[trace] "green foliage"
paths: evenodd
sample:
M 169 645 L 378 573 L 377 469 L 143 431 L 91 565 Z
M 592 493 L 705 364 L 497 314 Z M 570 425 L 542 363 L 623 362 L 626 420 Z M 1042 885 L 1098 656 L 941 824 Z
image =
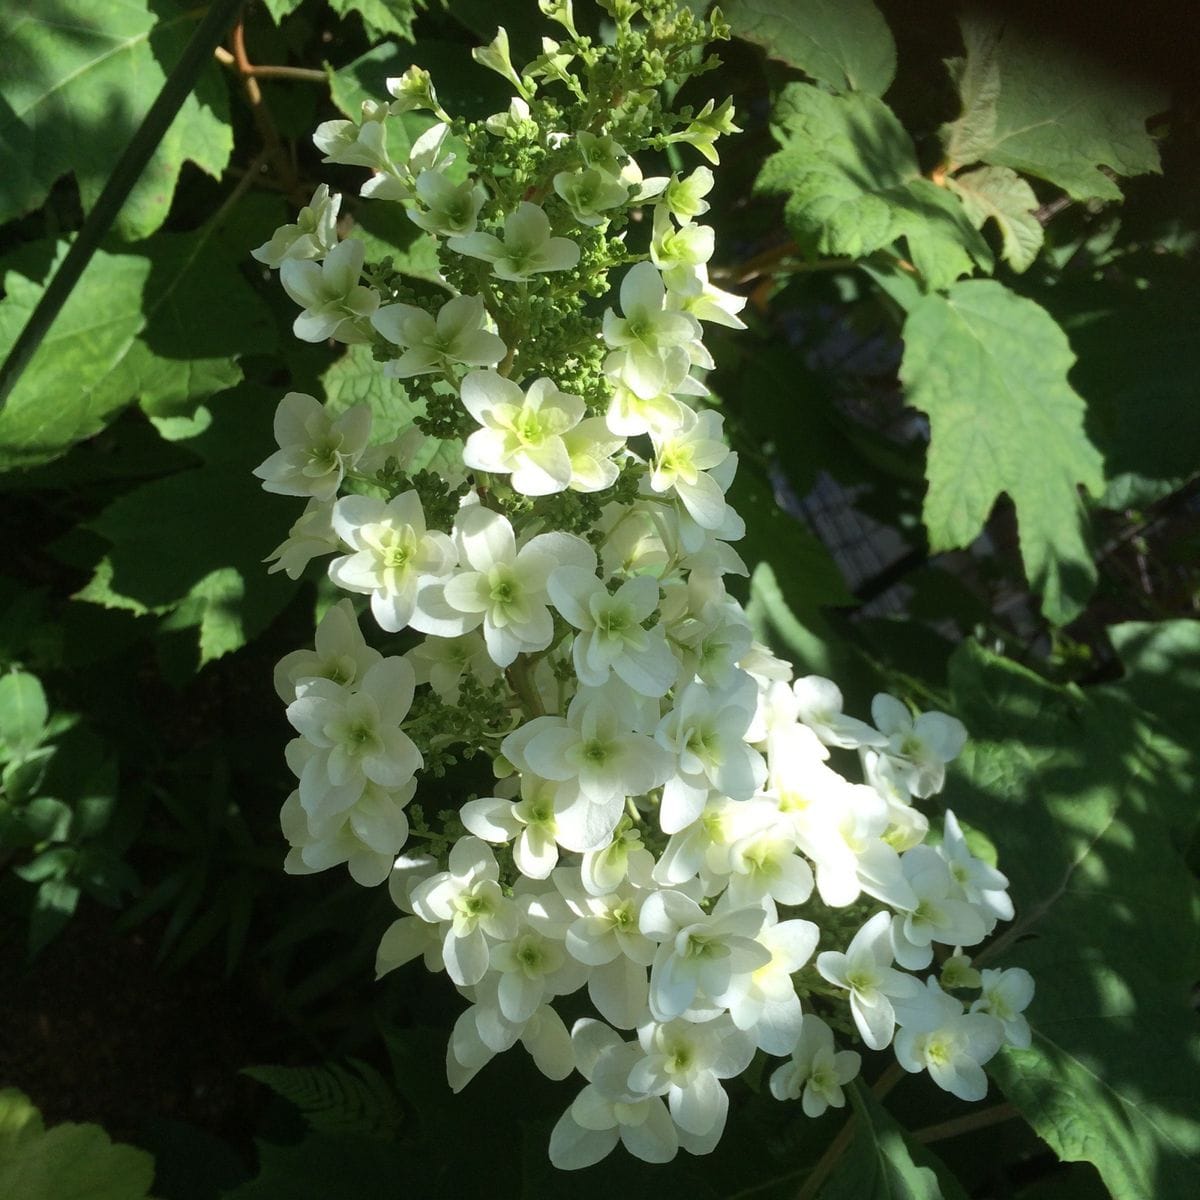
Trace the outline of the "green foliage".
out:
M 850 1093 L 857 1119 L 854 1139 L 827 1184 L 819 1193 L 821 1200 L 965 1200 L 965 1194 L 939 1162 L 937 1171 L 929 1164 L 934 1158 L 929 1152 L 907 1138 L 903 1130 L 866 1088 L 856 1082 Z
M 33 465 L 58 457 L 73 444 L 98 432 L 121 409 L 136 399 L 147 414 L 160 419 L 190 413 L 197 402 L 237 383 L 243 377 L 236 360 L 243 354 L 270 349 L 275 335 L 266 306 L 243 282 L 238 269 L 215 237 L 219 224 L 215 220 L 194 233 L 161 235 L 131 253 L 98 252 L 0 415 L 0 470 Z M 56 248 L 33 244 L 6 262 L 6 298 L 0 302 L 0 353 L 8 352 L 41 295 L 43 283 L 65 250 L 65 243 Z
M 1079 613 L 1095 580 L 1078 486 L 1098 495 L 1102 487 L 1101 459 L 1083 431 L 1084 403 L 1066 379 L 1074 358 L 1063 332 L 1044 309 L 989 280 L 956 283 L 947 296 L 927 295 L 909 314 L 904 328 L 905 352 L 901 375 L 912 404 L 930 416 L 931 432 L 924 517 L 934 550 L 966 545 L 979 533 L 999 493 L 1006 492 L 1015 504 L 1020 526 L 1022 555 L 1031 585 L 1042 594 L 1046 616 L 1061 625 Z
M 15 671 L 0 677 L 0 759 L 7 761 L 24 758 L 40 744 L 44 734 L 48 713 L 44 690 L 36 677 L 26 672 Z
M 412 24 L 424 0 L 330 0 L 332 9 L 341 17 L 355 12 L 361 17 L 368 36 L 373 42 L 393 37 L 412 40 L 413 35 Z
M 1155 88 L 1137 82 L 1132 76 L 1103 75 L 1089 59 L 994 19 L 975 15 L 962 21 L 967 57 L 947 63 L 958 86 L 964 109 L 959 117 L 942 130 L 948 170 L 979 162 L 1031 174 L 1056 185 L 1076 199 L 1120 199 L 1120 190 L 1100 166 L 1127 177 L 1159 170 L 1158 152 L 1146 129 L 1146 120 L 1163 108 L 1163 98 Z
M 288 518 L 249 472 L 260 459 L 261 446 L 269 444 L 273 399 L 257 389 L 247 387 L 218 397 L 210 407 L 211 427 L 183 444 L 196 455 L 196 466 L 135 487 L 102 510 L 90 527 L 112 546 L 94 566 L 92 578 L 78 598 L 142 615 L 161 615 L 163 631 L 197 629 L 200 666 L 234 650 L 261 631 L 286 604 L 295 588 L 282 574 L 267 575 L 262 566 L 264 544 L 283 540 Z M 263 532 L 275 527 L 275 539 Z
M 839 92 L 858 91 L 881 97 L 894 78 L 896 61 L 895 45 L 889 27 L 871 0 L 730 0 L 721 9 L 736 34 L 763 47 L 769 55 L 801 70 Z
M 860 258 L 890 246 L 903 236 L 913 262 L 931 288 L 944 287 L 973 269 L 973 264 L 991 267 L 991 253 L 954 198 L 921 176 L 911 138 L 886 104 L 869 95 L 834 96 L 805 83 L 787 86 L 777 102 L 774 115 L 782 148 L 765 162 L 756 184 L 760 191 L 786 193 L 785 214 L 790 231 L 809 252 Z
M 1100 277 L 1066 281 L 1061 288 L 1047 291 L 1044 300 L 1067 331 L 1079 360 L 1072 373 L 1073 382 L 1089 404 L 1088 433 L 1104 455 L 1105 490 L 1102 503 L 1112 509 L 1141 508 L 1160 500 L 1184 485 L 1198 471 L 1196 448 L 1200 443 L 1200 406 L 1195 401 L 1195 380 L 1200 372 L 1200 330 L 1193 316 L 1200 302 L 1200 282 L 1192 264 L 1145 252 L 1121 257 Z
M 361 1061 L 351 1058 L 345 1066 L 336 1062 L 310 1067 L 267 1066 L 246 1068 L 243 1073 L 268 1087 L 299 1110 L 311 1130 L 317 1133 L 339 1133 L 386 1140 L 395 1133 L 402 1119 L 401 1110 L 393 1090 L 376 1069 Z
M 1171 845 L 1161 816 L 1163 791 L 1178 787 L 1135 708 L 1111 694 L 1086 698 L 1046 683 L 1027 671 L 967 644 L 951 663 L 953 696 L 973 738 L 947 789 L 946 801 L 957 813 L 990 829 L 1012 886 L 1017 922 L 978 959 L 1027 968 L 1037 980 L 1038 993 L 1028 1015 L 1035 1039 L 1029 1051 L 1006 1050 L 989 1068 L 1007 1095 L 1064 1160 L 1093 1162 L 1116 1200 L 1193 1194 L 1200 1182 L 1200 1099 L 1194 1086 L 1200 1055 L 1191 994 L 1199 965 L 1196 884 Z
M 6 69 L 0 76 L 0 147 L 8 166 L 0 183 L 0 222 L 38 208 L 57 179 L 69 171 L 75 175 L 85 210 L 95 202 L 117 157 L 123 151 L 191 35 L 199 14 L 176 0 L 127 0 L 98 6 L 88 0 L 33 0 L 0 13 L 0 41 L 5 45 Z M 218 178 L 230 159 L 232 138 L 225 87 L 214 64 L 207 69 L 196 93 L 187 100 L 118 217 L 117 231 L 131 241 L 152 234 L 165 220 L 183 163 L 188 160 Z
M 131 1146 L 114 1143 L 99 1125 L 64 1123 L 47 1130 L 39 1112 L 25 1095 L 14 1089 L 0 1090 L 0 1195 L 27 1200 L 143 1200 L 148 1196 L 155 1169 L 150 1155 Z
M 961 199 L 968 217 L 977 229 L 982 229 L 988 220 L 994 220 L 1002 238 L 1002 258 L 1018 273 L 1027 270 L 1037 257 L 1044 240 L 1044 230 L 1036 215 L 1038 200 L 1030 184 L 1009 167 L 982 167 L 948 178 L 948 185 Z

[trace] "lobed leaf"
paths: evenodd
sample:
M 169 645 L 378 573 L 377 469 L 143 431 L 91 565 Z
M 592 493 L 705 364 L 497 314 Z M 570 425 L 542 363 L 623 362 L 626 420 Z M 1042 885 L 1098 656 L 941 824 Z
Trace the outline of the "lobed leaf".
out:
M 186 412 L 197 402 L 240 381 L 239 355 L 272 349 L 275 333 L 270 311 L 252 290 L 215 237 L 212 223 L 190 234 L 164 234 L 128 253 L 97 252 L 0 414 L 0 470 L 31 466 L 56 458 L 76 442 L 95 434 L 122 408 L 136 401 L 155 418 Z M 41 245 L 28 246 L 8 261 L 4 284 L 7 294 L 0 304 L 0 354 L 7 352 L 26 323 L 66 245 L 61 242 L 54 252 Z
M 934 551 L 968 545 L 981 530 L 998 495 L 1006 492 L 1015 503 L 1020 529 L 1022 558 L 1032 587 L 1042 594 L 1044 614 L 1058 625 L 1068 622 L 1080 611 L 1097 577 L 1085 536 L 1085 514 L 1078 487 L 1098 496 L 1103 484 L 1100 456 L 1083 431 L 1084 403 L 1066 379 L 1075 358 L 1063 332 L 1046 310 L 991 280 L 974 280 L 956 283 L 946 296 L 926 295 L 910 311 L 904 327 L 905 350 L 900 373 L 911 404 L 929 415 L 931 429 L 927 468 L 929 484 L 923 514 Z
M 0 156 L 7 166 L 0 176 L 0 223 L 25 214 L 42 205 L 52 186 L 63 174 L 74 173 L 85 210 L 91 207 L 189 39 L 203 10 L 171 0 L 120 0 L 99 6 L 91 0 L 29 0 L 0 10 L 0 45 L 4 45 L 5 69 L 0 74 Z M 194 93 L 187 99 L 118 216 L 115 230 L 128 241 L 146 237 L 161 225 L 167 214 L 184 161 L 191 161 L 216 179 L 226 167 L 233 146 L 227 92 L 215 63 L 207 67 Z
M 911 138 L 885 103 L 863 93 L 837 97 L 807 84 L 793 84 L 782 92 L 774 113 L 781 149 L 766 161 L 755 185 L 759 191 L 785 194 L 785 221 L 801 246 L 812 253 L 862 258 L 905 237 L 914 263 L 930 288 L 944 288 L 977 265 L 991 270 L 991 252 L 954 197 L 921 176 Z
M 0 1195 L 27 1200 L 146 1200 L 155 1173 L 151 1155 L 134 1147 L 113 1142 L 99 1125 L 64 1123 L 47 1130 L 38 1111 L 26 1096 L 14 1089 L 0 1090 Z
M 841 92 L 858 91 L 881 97 L 895 77 L 896 47 L 887 23 L 872 0 L 728 0 L 721 9 L 734 34 L 763 47 L 771 58 L 778 59 Z
M 958 195 L 972 224 L 980 230 L 989 219 L 995 221 L 1002 238 L 1002 257 L 1018 273 L 1025 271 L 1035 260 L 1044 240 L 1044 230 L 1035 213 L 1039 205 L 1036 196 L 1028 182 L 1007 167 L 984 167 L 947 178 L 947 186 Z
M 1124 177 L 1159 171 L 1158 151 L 1145 126 L 1148 119 L 1166 106 L 1159 89 L 1130 76 L 1104 70 L 1080 54 L 1012 24 L 1005 25 L 991 16 L 972 14 L 961 21 L 967 57 L 948 63 L 962 99 L 962 115 L 941 130 L 949 170 L 979 162 L 1030 174 L 1051 182 L 1077 199 L 1120 199 L 1121 191 L 1102 167 Z

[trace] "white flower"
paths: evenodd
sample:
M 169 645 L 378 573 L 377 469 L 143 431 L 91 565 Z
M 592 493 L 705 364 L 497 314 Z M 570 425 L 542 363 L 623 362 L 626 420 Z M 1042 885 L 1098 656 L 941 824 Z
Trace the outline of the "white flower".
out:
M 624 581 L 612 594 L 592 571 L 565 565 L 554 570 L 547 584 L 553 606 L 579 631 L 571 650 L 576 672 L 582 684 L 595 687 L 603 686 L 613 672 L 638 693 L 650 697 L 664 696 L 674 682 L 678 666 L 659 625 L 648 631 L 642 625 L 656 610 L 660 596 L 657 581 L 644 576 Z
M 863 1041 L 872 1049 L 882 1049 L 891 1041 L 896 1019 L 891 998 L 915 996 L 920 990 L 916 979 L 895 970 L 891 965 L 893 958 L 889 937 L 890 919 L 888 912 L 876 913 L 859 931 L 845 952 L 826 951 L 817 956 L 817 968 L 821 975 L 836 986 L 850 990 L 851 1011 Z
M 463 451 L 463 462 L 473 469 L 511 475 L 512 487 L 525 495 L 538 496 L 564 491 L 571 483 L 574 468 L 563 436 L 581 422 L 586 408 L 581 397 L 561 392 L 547 377 L 536 380 L 524 394 L 517 384 L 493 372 L 473 372 L 462 381 L 461 398 L 466 409 L 484 427 L 469 436 Z
M 772 803 L 750 800 L 741 805 L 738 813 L 739 835 L 729 848 L 730 878 L 726 894 L 731 905 L 739 907 L 771 900 L 787 905 L 802 905 L 812 893 L 814 882 L 813 872 L 807 861 L 797 853 L 797 842 L 793 825 Z
M 337 494 L 347 469 L 352 469 L 364 453 L 370 435 L 372 416 L 368 404 L 354 404 L 338 417 L 332 417 L 324 405 L 306 393 L 288 392 L 278 405 L 274 419 L 274 436 L 280 448 L 252 472 L 262 480 L 264 490 L 271 493 L 328 500 Z
M 484 232 L 476 232 L 464 237 L 450 237 L 446 245 L 455 252 L 492 263 L 494 274 L 500 279 L 518 281 L 526 279 L 532 274 L 545 271 L 568 270 L 577 265 L 580 255 L 578 244 L 566 238 L 551 236 L 549 220 L 540 206 L 522 201 L 505 220 L 503 240 Z
M 966 740 L 966 731 L 961 722 L 943 713 L 931 712 L 920 714 L 914 720 L 908 708 L 894 697 L 882 693 L 875 696 L 872 703 L 872 717 L 878 730 L 888 739 L 886 752 L 903 774 L 912 793 L 919 798 L 925 798 L 941 790 L 944 782 L 946 764 L 960 753 Z
M 314 498 L 310 500 L 303 513 L 290 528 L 287 538 L 263 560 L 272 564 L 267 573 L 283 571 L 293 580 L 298 579 L 313 558 L 336 552 L 339 546 L 338 538 L 332 526 L 333 500 L 320 501 Z
M 926 1069 L 938 1086 L 963 1100 L 981 1101 L 987 1093 L 987 1077 L 982 1068 L 1003 1045 L 1005 1037 L 1004 1025 L 993 1016 L 980 1012 L 967 1014 L 959 1001 L 943 992 L 932 975 L 916 997 L 898 1006 L 897 1015 L 901 1024 L 895 1043 L 896 1057 L 902 1068 L 912 1074 Z
M 430 637 L 404 655 L 413 666 L 417 684 L 427 683 L 443 702 L 449 705 L 457 704 L 464 675 L 470 676 L 485 687 L 493 683 L 500 675 L 500 670 L 491 659 L 482 635 L 478 632 L 472 632 L 459 637 Z
M 271 268 L 277 268 L 287 259 L 322 259 L 337 243 L 336 223 L 341 203 L 341 195 L 331 195 L 328 185 L 320 184 L 309 203 L 300 210 L 295 223 L 283 225 L 276 230 L 271 240 L 251 252 L 253 257 Z
M 627 797 L 641 795 L 660 785 L 670 771 L 669 759 L 650 738 L 633 730 L 628 712 L 622 713 L 602 690 L 581 688 L 570 704 L 566 718 L 551 716 L 536 717 L 508 736 L 501 745 L 502 753 L 522 770 L 562 783 L 556 807 L 557 837 L 561 844 L 578 852 L 599 848 L 613 833 Z
M 423 209 L 407 208 L 408 217 L 424 231 L 442 237 L 470 235 L 475 232 L 479 212 L 486 200 L 486 192 L 482 186 L 470 179 L 456 184 L 447 179 L 440 169 L 426 170 L 417 173 L 413 190 Z
M 416 784 L 414 780 L 400 790 L 388 790 L 368 782 L 358 800 L 349 810 L 320 819 L 309 816 L 303 809 L 298 790 L 291 793 L 283 806 L 280 816 L 282 830 L 292 848 L 283 864 L 288 874 L 308 874 L 346 863 L 351 876 L 360 886 L 374 887 L 388 878 L 394 861 L 407 840 L 409 827 L 404 808 L 415 792 Z
M 284 656 L 274 669 L 275 690 L 286 705 L 296 698 L 298 684 L 305 679 L 323 678 L 342 686 L 350 686 L 363 677 L 368 669 L 382 658 L 381 653 L 365 644 L 351 601 L 343 599 L 328 609 L 317 626 L 315 633 L 315 650 L 296 650 Z
M 386 147 L 386 118 L 389 112 L 388 105 L 368 101 L 363 104 L 361 124 L 346 120 L 327 121 L 319 125 L 313 135 L 313 142 L 324 155 L 323 162 L 365 167 L 383 172 L 391 167 L 391 160 Z
M 816 675 L 809 675 L 794 681 L 792 688 L 796 701 L 796 716 L 813 730 L 825 745 L 854 749 L 860 746 L 880 746 L 886 744 L 887 738 L 865 722 L 843 715 L 843 698 L 840 689 L 832 681 Z
M 317 819 L 344 811 L 360 799 L 368 781 L 386 789 L 404 788 L 423 764 L 422 756 L 400 725 L 411 704 L 414 687 L 411 667 L 405 660 L 396 657 L 379 660 L 368 669 L 355 690 L 346 689 L 324 678 L 308 681 L 301 696 L 287 707 L 287 718 L 314 751 L 304 761 L 300 775 L 300 799 L 306 814 Z
M 376 498 L 358 495 L 341 498 L 334 507 L 333 524 L 339 536 L 352 553 L 334 560 L 329 567 L 330 579 L 347 590 L 370 595 L 372 612 L 379 626 L 387 632 L 398 632 L 412 621 L 419 586 L 429 580 L 447 575 L 456 561 L 456 551 L 449 537 L 439 531 L 426 531 L 423 509 L 415 491 L 406 492 L 386 502 Z
M 622 381 L 640 397 L 649 398 L 660 395 L 676 370 L 683 364 L 682 373 L 686 374 L 688 356 L 684 347 L 699 337 L 699 326 L 691 316 L 666 310 L 666 290 L 660 275 L 652 263 L 644 262 L 632 267 L 621 282 L 620 297 L 623 316 L 619 317 L 611 308 L 604 313 L 603 334 L 606 344 L 620 355 L 615 360 Z
M 704 529 L 718 529 L 724 520 L 727 507 L 723 490 L 717 479 L 706 473 L 725 462 L 732 454 L 722 438 L 722 416 L 711 409 L 695 415 L 687 410 L 679 428 L 667 434 L 650 431 L 656 454 L 648 485 L 656 493 L 675 492 L 694 521 Z
M 723 1014 L 715 1019 L 699 1024 L 684 1020 L 647 1023 L 639 1028 L 639 1041 L 646 1056 L 630 1072 L 629 1083 L 632 1088 L 643 1093 L 666 1095 L 671 1116 L 680 1130 L 702 1140 L 711 1148 L 723 1133 L 728 1107 L 728 1097 L 718 1081 L 740 1074 L 750 1063 L 755 1049 L 752 1039 L 735 1027 L 727 1015 Z
M 676 695 L 673 709 L 663 717 L 655 736 L 659 744 L 677 756 L 678 772 L 666 783 L 660 813 L 661 829 L 670 835 L 686 827 L 700 814 L 711 788 L 735 800 L 748 800 L 766 779 L 766 766 L 761 756 L 743 741 L 754 712 L 752 681 L 742 676 L 749 688 L 715 691 L 700 683 L 690 683 Z
M 455 523 L 455 534 L 465 568 L 446 582 L 432 585 L 421 591 L 413 627 L 438 636 L 458 636 L 481 625 L 489 654 L 499 667 L 509 667 L 519 654 L 546 649 L 553 635 L 553 620 L 548 607 L 547 581 L 551 572 L 559 563 L 594 564 L 594 555 L 587 543 L 572 535 L 556 532 L 536 535 L 518 550 L 511 524 L 498 513 L 478 505 L 461 509 Z
M 411 902 L 414 913 L 424 921 L 445 925 L 442 950 L 447 972 L 456 985 L 467 986 L 480 982 L 489 965 L 489 936 L 499 942 L 516 936 L 519 919 L 515 904 L 503 895 L 498 880 L 498 866 L 489 848 L 479 839 L 467 836 L 459 839 L 451 850 L 447 871 L 431 876 L 413 890 Z
M 1034 981 L 1029 972 L 1021 968 L 1011 968 L 1003 970 L 985 969 L 981 972 L 982 995 L 971 1006 L 971 1013 L 987 1013 L 1002 1023 L 1006 1043 L 1019 1049 L 1027 1049 L 1031 1045 L 1032 1037 L 1030 1026 L 1023 1013 L 1034 997 Z
M 651 260 L 656 267 L 665 274 L 668 285 L 675 270 L 682 269 L 686 272 L 708 262 L 715 248 L 715 233 L 712 227 L 690 223 L 676 229 L 665 206 L 660 206 L 655 209 L 652 239 L 650 249 Z
M 628 198 L 630 189 L 618 179 L 594 167 L 580 171 L 558 172 L 553 179 L 554 190 L 567 206 L 575 219 L 585 226 L 594 227 L 606 221 L 605 212 L 623 205 Z
M 280 280 L 289 297 L 304 309 L 292 325 L 295 335 L 303 341 L 320 342 L 329 339 L 350 343 L 370 341 L 369 319 L 379 305 L 379 293 L 359 282 L 365 254 L 365 244 L 359 239 L 349 238 L 332 249 L 322 263 L 288 259 L 280 265 Z
M 486 841 L 504 844 L 515 841 L 513 848 L 514 863 L 522 874 L 531 879 L 548 879 L 558 860 L 557 829 L 555 817 L 555 784 L 526 774 L 521 781 L 521 799 L 515 801 L 497 797 L 486 797 L 467 802 L 460 810 L 460 817 L 465 827 L 472 833 Z
M 699 167 L 683 180 L 674 175 L 664 191 L 662 201 L 668 211 L 682 224 L 686 224 L 709 211 L 709 204 L 703 199 L 711 190 L 714 185 L 714 175 L 708 167 Z
M 451 363 L 473 366 L 492 366 L 504 359 L 507 349 L 499 337 L 486 329 L 487 315 L 482 298 L 475 296 L 458 296 L 443 304 L 435 317 L 424 309 L 405 304 L 388 305 L 378 310 L 371 319 L 372 325 L 391 342 L 405 349 L 401 357 L 387 364 L 384 374 L 393 378 L 404 378 L 447 369 Z
M 729 991 L 717 998 L 717 1002 L 727 1008 L 735 1025 L 753 1036 L 758 1047 L 771 1054 L 789 1054 L 801 1033 L 802 1009 L 792 978 L 809 960 L 818 943 L 821 930 L 811 921 L 795 919 L 764 926 L 755 939 L 771 953 L 770 961 L 749 975 L 740 975 L 733 982 Z
M 648 1162 L 668 1162 L 676 1156 L 680 1140 L 663 1100 L 630 1087 L 629 1075 L 644 1054 L 637 1042 L 623 1043 L 617 1034 L 596 1020 L 584 1019 L 576 1022 L 571 1034 L 577 1067 L 588 1083 L 552 1130 L 549 1151 L 552 1164 L 562 1170 L 582 1169 L 602 1160 L 620 1141 L 633 1156 Z
M 946 862 L 932 846 L 917 845 L 899 857 L 904 876 L 917 902 L 892 919 L 892 943 L 896 959 L 910 970 L 923 969 L 932 959 L 932 941 L 954 946 L 976 945 L 986 936 L 987 926 L 981 911 L 963 898 Z
M 939 849 L 950 870 L 951 876 L 961 889 L 966 900 L 984 912 L 989 920 L 989 933 L 997 920 L 1011 920 L 1015 914 L 1012 902 L 1007 893 L 1008 878 L 993 867 L 971 854 L 960 826 L 953 812 L 948 809 L 945 814 L 943 840 Z
M 811 1118 L 820 1117 L 829 1107 L 842 1108 L 845 1104 L 843 1087 L 858 1075 L 862 1056 L 852 1051 L 835 1051 L 832 1031 L 826 1023 L 813 1014 L 805 1014 L 799 1039 L 789 1062 L 781 1066 L 772 1073 L 769 1084 L 772 1095 L 782 1101 L 801 1098 L 804 1113 Z
M 723 290 L 710 283 L 706 266 L 701 264 L 691 267 L 676 267 L 671 270 L 669 281 L 668 307 L 685 313 L 700 321 L 707 322 L 738 330 L 747 328 L 738 315 L 746 305 L 747 298 Z
M 773 954 L 755 939 L 767 916 L 760 905 L 722 912 L 705 913 L 693 899 L 674 891 L 657 891 L 644 902 L 639 919 L 639 929 L 650 939 L 658 943 L 650 978 L 650 1008 L 656 1020 L 669 1021 L 694 1008 L 707 1009 L 736 984 L 737 979 L 770 963 Z
M 570 489 L 577 492 L 590 493 L 604 490 L 615 483 L 620 473 L 620 468 L 611 457 L 625 445 L 624 438 L 612 434 L 603 418 L 594 417 L 585 419 L 562 435 L 571 466 Z

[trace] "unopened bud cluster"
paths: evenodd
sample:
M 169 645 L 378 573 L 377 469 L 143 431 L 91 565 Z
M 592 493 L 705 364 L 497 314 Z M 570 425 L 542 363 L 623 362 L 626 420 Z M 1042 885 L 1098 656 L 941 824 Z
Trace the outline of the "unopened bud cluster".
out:
M 309 501 L 273 562 L 293 577 L 322 555 L 337 587 L 368 602 L 373 642 L 407 631 L 407 652 L 384 654 L 367 643 L 349 597 L 331 606 L 317 627 L 314 648 L 285 656 L 274 681 L 296 735 L 286 754 L 298 782 L 280 814 L 294 874 L 345 865 L 359 884 L 387 884 L 401 913 L 378 948 L 380 975 L 419 957 L 452 980 L 467 1001 L 447 1048 L 448 1081 L 458 1091 L 493 1057 L 521 1043 L 548 1077 L 584 1081 L 550 1138 L 550 1159 L 564 1169 L 595 1163 L 618 1143 L 648 1162 L 711 1151 L 725 1127 L 730 1080 L 760 1052 L 776 1057 L 769 1090 L 813 1117 L 842 1104 L 865 1043 L 966 1100 L 986 1094 L 983 1065 L 1003 1044 L 1028 1045 L 1026 972 L 974 969 L 964 952 L 1013 915 L 1004 875 L 972 854 L 951 812 L 934 847 L 919 801 L 936 794 L 966 735 L 958 720 L 876 696 L 869 723 L 847 716 L 832 681 L 801 677 L 757 642 L 724 577 L 747 572 L 734 547 L 745 526 L 726 497 L 737 466 L 705 384 L 704 323 L 740 328 L 741 300 L 709 283 L 708 166 L 647 178 L 634 155 L 690 145 L 715 165 L 717 137 L 733 130 L 730 103 L 671 113 L 659 91 L 708 67 L 702 47 L 727 31 L 665 1 L 611 0 L 611 44 L 578 36 L 569 0 L 542 0 L 561 37 L 518 71 L 503 31 L 475 56 L 515 90 L 509 108 L 477 123 L 447 115 L 426 72 L 413 67 L 356 121 L 326 122 L 314 138 L 328 161 L 370 169 L 361 197 L 401 207 L 439 250 L 440 284 L 419 286 L 386 264 L 365 264 L 365 242 L 337 234 L 341 198 L 320 186 L 307 209 L 256 252 L 299 306 L 297 337 L 370 345 L 383 376 L 417 402 L 414 425 L 380 441 L 365 403 L 335 412 L 307 394 L 287 394 L 275 418 L 279 449 L 256 470 L 267 490 Z M 440 773 L 454 752 L 480 763 L 478 790 L 431 826 L 413 800 L 421 773 Z M 585 989 L 594 1013 L 567 1029 L 554 1003 Z M 858 752 L 858 782 L 832 768 L 829 747 Z

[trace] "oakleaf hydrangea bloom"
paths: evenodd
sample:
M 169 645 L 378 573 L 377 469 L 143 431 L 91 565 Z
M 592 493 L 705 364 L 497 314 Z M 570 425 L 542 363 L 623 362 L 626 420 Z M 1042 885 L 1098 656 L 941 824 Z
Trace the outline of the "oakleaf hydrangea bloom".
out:
M 552 236 L 549 220 L 540 206 L 523 201 L 514 212 L 504 221 L 504 240 L 485 232 L 477 232 L 464 237 L 451 237 L 447 243 L 452 250 L 491 263 L 495 275 L 502 280 L 521 281 L 538 272 L 569 270 L 579 262 L 579 247 L 568 238 Z
M 333 339 L 349 343 L 370 341 L 369 320 L 379 305 L 379 293 L 359 282 L 365 254 L 364 243 L 349 238 L 328 252 L 321 264 L 289 258 L 280 265 L 280 280 L 286 293 L 305 310 L 295 319 L 293 327 L 296 336 L 304 341 L 317 342 Z
M 480 297 L 458 296 L 442 305 L 435 316 L 424 309 L 405 304 L 388 305 L 375 312 L 372 318 L 373 327 L 391 342 L 405 349 L 400 357 L 387 365 L 385 372 L 388 376 L 401 379 L 449 368 L 453 364 L 476 366 L 493 366 L 503 359 L 507 351 L 499 337 L 486 328 L 486 310 Z
M 765 1054 L 769 1094 L 810 1119 L 843 1107 L 866 1050 L 894 1053 L 900 1067 L 965 1100 L 986 1094 L 985 1065 L 1002 1045 L 1030 1046 L 1034 981 L 1024 969 L 974 965 L 968 955 L 1014 914 L 1007 878 L 951 810 L 931 825 L 930 805 L 967 736 L 957 719 L 879 694 L 866 721 L 833 680 L 797 672 L 758 640 L 726 577 L 750 573 L 735 547 L 746 527 L 730 498 L 738 465 L 704 376 L 713 366 L 705 328 L 740 329 L 745 298 L 714 287 L 707 268 L 719 251 L 705 216 L 715 174 L 694 161 L 663 177 L 643 173 L 664 147 L 717 164 L 716 141 L 736 129 L 731 101 L 711 100 L 683 119 L 651 91 L 658 71 L 672 96 L 707 60 L 706 44 L 727 34 L 716 8 L 707 21 L 669 3 L 608 5 L 613 44 L 579 37 L 569 0 L 544 0 L 539 9 L 556 26 L 532 61 L 515 63 L 505 30 L 473 56 L 513 93 L 502 110 L 473 121 L 443 110 L 428 72 L 414 65 L 351 120 L 325 122 L 313 137 L 329 162 L 364 170 L 360 202 L 399 204 L 437 256 L 438 278 L 412 279 L 390 259 L 367 263 L 367 242 L 337 233 L 338 199 L 322 183 L 302 213 L 255 251 L 299 308 L 297 337 L 362 344 L 353 364 L 379 364 L 348 409 L 290 391 L 276 409 L 276 450 L 255 471 L 266 490 L 304 503 L 270 565 L 296 579 L 329 559 L 314 643 L 282 657 L 273 682 L 294 731 L 284 757 L 297 782 L 280 807 L 289 874 L 344 867 L 360 886 L 386 885 L 397 914 L 377 947 L 376 974 L 423 968 L 445 974 L 462 999 L 444 1057 L 449 1087 L 457 1093 L 494 1059 L 521 1047 L 549 1080 L 569 1080 L 548 1150 L 556 1168 L 584 1169 L 618 1148 L 650 1164 L 714 1149 L 753 1057 Z M 400 120 L 428 112 L 434 121 L 412 144 Z
M 308 497 L 323 501 L 333 498 L 342 484 L 346 471 L 356 465 L 367 446 L 372 420 L 369 406 L 355 404 L 335 418 L 314 398 L 304 393 L 290 392 L 279 402 L 274 421 L 274 433 L 280 449 L 255 469 L 254 474 L 262 479 L 265 491 L 286 495 Z

